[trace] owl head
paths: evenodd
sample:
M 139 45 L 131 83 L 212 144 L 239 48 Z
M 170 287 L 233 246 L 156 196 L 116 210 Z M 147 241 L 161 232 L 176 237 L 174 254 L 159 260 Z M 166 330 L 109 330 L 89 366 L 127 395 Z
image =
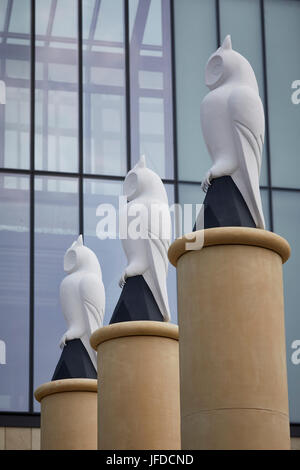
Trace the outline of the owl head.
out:
M 123 194 L 127 197 L 127 201 L 130 202 L 140 197 L 158 200 L 165 203 L 169 203 L 168 202 L 166 191 L 161 179 L 155 172 L 147 168 L 145 156 L 143 155 L 133 169 L 129 171 L 125 179 L 123 187 Z
M 83 243 L 83 238 L 81 234 L 77 240 L 73 242 L 73 243 L 70 247 L 66 252 L 64 258 L 64 270 L 67 274 L 71 274 L 76 271 L 81 270 L 92 272 L 101 275 L 101 269 L 97 258 L 94 252 L 87 247 Z
M 205 71 L 205 82 L 208 88 L 212 90 L 228 82 L 235 82 L 239 84 L 244 84 L 250 86 L 258 91 L 257 83 L 254 72 L 249 62 L 240 54 L 232 49 L 231 36 L 227 35 L 221 45 L 214 54 L 212 54 L 207 63 Z

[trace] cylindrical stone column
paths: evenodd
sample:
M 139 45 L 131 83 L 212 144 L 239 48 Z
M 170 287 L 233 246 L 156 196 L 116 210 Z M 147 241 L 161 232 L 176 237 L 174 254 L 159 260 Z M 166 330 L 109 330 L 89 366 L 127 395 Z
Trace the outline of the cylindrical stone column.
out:
M 146 321 L 133 321 L 112 324 L 99 329 L 91 336 L 91 343 L 98 353 L 98 449 L 102 450 L 109 449 L 129 450 L 136 449 L 180 449 L 180 418 L 179 385 L 178 332 L 178 327 L 169 323 Z
M 97 380 L 91 379 L 64 379 L 45 383 L 35 390 L 35 397 L 41 404 L 41 450 L 97 450 Z
M 264 230 L 238 227 L 224 227 L 204 230 L 204 244 L 202 249 L 192 250 L 187 248 L 186 242 L 190 243 L 191 239 L 182 238 L 175 241 L 169 249 L 169 258 L 172 264 L 177 267 L 178 291 L 178 311 L 180 336 L 181 436 L 183 449 L 290 449 L 290 443 L 283 295 L 282 264 L 289 258 L 290 250 L 288 242 L 275 234 Z M 203 232 L 198 232 L 200 240 Z

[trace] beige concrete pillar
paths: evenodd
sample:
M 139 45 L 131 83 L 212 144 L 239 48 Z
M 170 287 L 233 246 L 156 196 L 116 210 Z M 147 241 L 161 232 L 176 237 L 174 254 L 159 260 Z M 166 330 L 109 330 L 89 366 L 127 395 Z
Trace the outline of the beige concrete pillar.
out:
M 172 264 L 177 267 L 180 342 L 181 426 L 182 449 L 290 449 L 290 442 L 285 340 L 282 265 L 291 254 L 287 241 L 273 233 L 263 230 L 238 227 L 223 227 L 204 230 L 204 248 L 195 251 L 187 250 L 186 243 L 192 240 L 184 238 L 176 240 L 170 248 L 169 257 Z
M 35 392 L 35 397 L 41 404 L 41 450 L 97 450 L 97 380 L 89 379 L 64 379 L 42 384 Z
M 136 449 L 180 449 L 180 415 L 179 390 L 178 327 L 169 323 L 146 321 L 116 323 L 97 330 L 91 337 L 91 343 L 98 353 L 98 449 L 102 450 L 109 449 L 129 450 Z

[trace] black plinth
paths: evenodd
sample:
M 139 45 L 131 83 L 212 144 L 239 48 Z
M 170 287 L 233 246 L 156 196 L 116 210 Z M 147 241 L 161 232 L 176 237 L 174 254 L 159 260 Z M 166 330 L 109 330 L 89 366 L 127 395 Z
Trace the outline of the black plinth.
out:
M 52 381 L 56 380 L 74 378 L 86 378 L 97 379 L 97 372 L 91 360 L 89 355 L 80 339 L 75 339 L 67 342 L 65 347 L 63 349 L 61 356 L 57 365 L 53 376 Z
M 204 226 L 198 223 L 197 229 L 232 226 L 256 227 L 255 223 L 249 210 L 239 190 L 230 176 L 224 176 L 213 180 L 208 190 L 201 211 L 204 211 Z M 193 230 L 196 231 L 196 223 Z
M 119 322 L 144 320 L 155 321 L 165 321 L 161 313 L 150 289 L 142 275 L 127 278 L 127 279 L 111 319 L 110 324 Z

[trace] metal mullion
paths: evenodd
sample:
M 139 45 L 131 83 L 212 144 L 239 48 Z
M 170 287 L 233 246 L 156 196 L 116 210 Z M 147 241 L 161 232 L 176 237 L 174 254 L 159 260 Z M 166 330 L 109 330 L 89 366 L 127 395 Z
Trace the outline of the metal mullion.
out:
M 34 182 L 35 148 L 34 144 L 35 130 L 35 0 L 31 0 L 31 41 L 30 45 L 31 49 L 30 64 L 30 286 L 29 327 L 29 411 L 33 414 L 34 407 L 33 403 L 34 383 L 34 300 L 34 291 L 35 293 L 34 278 L 35 273 L 34 266 L 35 231 L 35 205 Z
M 123 0 L 124 26 L 124 35 L 125 57 L 125 100 L 126 122 L 126 144 L 127 166 L 127 173 L 131 168 L 131 100 L 130 77 L 130 36 L 129 13 L 129 0 Z
M 3 43 L 5 47 L 6 45 L 6 37 L 10 20 L 12 8 L 12 0 L 9 0 L 7 6 L 5 19 L 4 23 L 3 34 Z M 5 153 L 5 127 L 4 124 L 1 128 L 0 132 L 2 145 L 1 148 L 1 156 L 0 154 L 1 163 L 4 167 Z M 6 57 L 1 56 L 1 70 L 4 80 L 6 77 Z M 2 118 L 4 123 L 5 115 L 5 110 L 3 104 L 1 107 L 1 117 Z
M 168 24 L 170 31 L 170 37 L 171 35 L 171 21 L 170 0 L 167 2 L 161 2 L 161 17 L 162 39 L 163 69 L 162 67 L 163 79 L 163 89 L 161 90 L 161 97 L 163 104 L 164 132 L 164 140 L 165 156 L 166 158 L 164 164 L 166 174 L 174 174 L 174 142 L 172 134 L 173 134 L 173 114 L 172 110 L 173 102 L 173 93 L 172 86 L 173 82 L 171 77 L 171 90 L 168 84 L 168 77 L 170 73 L 172 78 L 172 51 L 171 53 L 172 44 L 169 40 L 168 29 L 164 28 L 164 24 Z M 148 92 L 148 96 L 156 95 L 149 88 Z M 139 94 L 140 96 L 141 89 L 139 89 Z M 168 156 L 171 156 L 171 162 Z M 171 111 L 169 116 L 168 110 Z
M 77 44 L 78 50 L 78 142 L 78 170 L 79 174 L 78 187 L 79 219 L 79 233 L 83 235 L 84 233 L 84 201 L 83 174 L 83 108 L 83 67 L 82 34 L 82 1 L 78 0 L 77 6 L 78 6 L 77 12 L 78 14 L 78 40 Z
M 178 169 L 178 151 L 177 128 L 177 112 L 176 89 L 176 67 L 175 44 L 175 22 L 174 1 L 170 0 L 170 16 L 171 48 L 171 63 L 172 85 L 172 90 L 173 112 L 173 139 L 174 171 L 174 178 L 175 182 L 174 187 L 174 198 L 175 204 L 179 204 L 179 192 Z
M 221 45 L 221 30 L 220 11 L 220 0 L 215 0 L 216 18 L 216 24 L 217 42 L 217 47 L 220 47 Z
M 269 198 L 269 210 L 270 226 L 270 230 L 273 231 L 274 229 L 273 206 L 272 195 L 272 188 L 271 165 L 270 146 L 269 123 L 269 116 L 268 93 L 267 66 L 266 59 L 266 38 L 265 23 L 264 4 L 264 0 L 260 0 L 261 25 L 262 43 L 263 72 L 264 99 L 265 117 L 265 129 L 266 131 L 265 136 L 265 140 L 267 163 L 268 186 Z

